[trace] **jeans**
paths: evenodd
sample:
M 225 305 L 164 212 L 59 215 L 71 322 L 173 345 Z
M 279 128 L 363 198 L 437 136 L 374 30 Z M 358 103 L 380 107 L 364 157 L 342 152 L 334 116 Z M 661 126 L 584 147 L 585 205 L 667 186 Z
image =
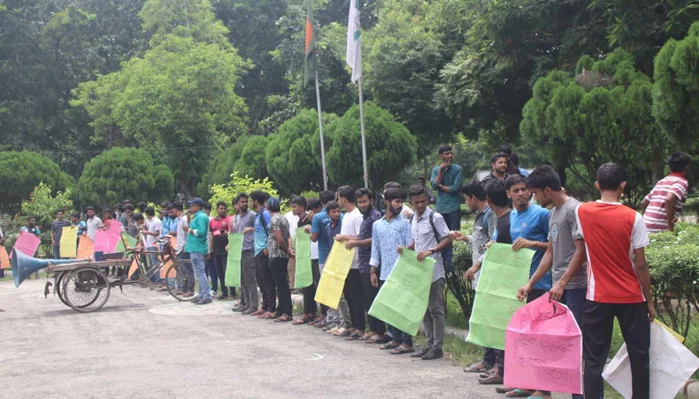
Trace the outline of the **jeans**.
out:
M 195 278 L 193 269 L 191 261 L 188 253 L 182 251 L 181 253 L 176 255 L 176 258 L 178 263 L 177 288 L 184 293 L 193 292 L 194 288 L 194 284 Z
M 229 288 L 225 286 L 225 280 L 227 260 L 227 253 L 223 252 L 225 253 L 216 255 L 218 254 L 213 255 L 213 260 L 215 265 L 217 277 L 221 287 L 221 292 L 223 296 L 229 296 Z M 235 288 L 230 286 L 230 295 L 235 297 Z
M 614 317 L 618 320 L 627 350 L 631 367 L 633 399 L 649 399 L 649 360 L 650 338 L 650 323 L 648 319 L 648 309 L 646 303 L 622 304 L 611 304 L 586 301 L 582 326 L 583 342 L 584 377 L 584 393 L 586 398 L 596 398 L 603 394 L 604 386 L 602 372 L 609 354 L 613 331 Z
M 384 335 L 386 331 L 386 327 L 384 322 L 368 314 L 368 313 L 378 292 L 378 288 L 374 287 L 371 283 L 371 274 L 366 273 L 364 274 L 360 274 L 360 282 L 362 287 L 363 301 L 367 314 L 367 318 L 370 330 L 376 334 L 380 335 Z
M 320 276 L 318 260 L 316 259 L 312 259 L 312 275 L 313 283 L 307 287 L 302 288 L 303 293 L 304 311 L 305 314 L 316 314 L 318 310 L 317 305 L 314 298 L 315 298 L 316 291 Z
M 277 296 L 279 300 L 279 307 L 276 312 L 277 315 L 285 315 L 292 316 L 293 310 L 290 290 L 288 278 L 288 269 L 287 269 L 289 258 L 272 258 L 269 263 Z
M 255 258 L 257 280 L 262 296 L 262 311 L 275 313 L 276 308 L 276 296 L 273 278 L 270 270 L 268 257 L 262 250 Z
M 362 331 L 366 330 L 366 320 L 359 271 L 358 269 L 351 269 L 345 281 L 344 291 L 344 295 L 347 300 L 350 314 L 351 326 L 356 329 Z
M 242 293 L 241 304 L 247 309 L 251 309 L 253 312 L 258 310 L 259 297 L 258 296 L 257 283 L 256 268 L 254 254 L 252 250 L 242 251 L 241 258 L 241 287 Z
M 437 350 L 442 350 L 444 339 L 445 326 L 444 295 L 444 287 L 445 281 L 443 277 L 431 284 L 427 310 L 424 317 L 423 324 L 427 338 L 427 347 Z
M 60 246 L 53 246 L 53 259 L 60 259 Z
M 190 254 L 193 270 L 196 278 L 199 284 L 199 288 L 198 299 L 210 299 L 211 297 L 210 290 L 207 277 L 206 276 L 206 261 L 205 259 L 207 255 L 195 252 Z
M 160 261 L 157 254 L 148 254 L 148 260 L 150 264 L 149 272 L 155 268 L 160 268 Z M 162 280 L 159 272 L 154 272 L 150 278 L 152 282 L 158 282 Z M 159 247 L 153 246 L 145 248 L 148 251 L 160 251 Z
M 211 282 L 211 290 L 217 293 L 218 289 L 218 276 L 216 268 L 213 257 L 213 254 L 209 254 L 211 255 L 211 259 L 205 259 L 207 277 L 209 277 Z
M 461 213 L 460 209 L 453 212 L 447 213 L 443 213 L 442 215 L 448 228 L 453 231 L 457 231 L 460 230 L 461 218 Z M 447 271 L 451 270 L 452 261 L 453 257 L 453 247 L 454 246 L 450 245 L 442 251 L 442 255 L 444 263 L 445 270 Z

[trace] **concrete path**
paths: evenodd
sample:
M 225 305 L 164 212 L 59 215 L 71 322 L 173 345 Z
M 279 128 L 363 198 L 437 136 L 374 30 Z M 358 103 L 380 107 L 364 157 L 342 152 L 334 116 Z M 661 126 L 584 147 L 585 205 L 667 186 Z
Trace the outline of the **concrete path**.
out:
M 0 282 L 0 327 L 0 398 L 229 398 L 234 396 L 252 398 L 498 398 L 493 388 L 481 386 L 470 376 L 446 360 L 425 361 L 389 355 L 372 345 L 356 342 L 346 342 L 307 326 L 295 326 L 265 321 L 231 312 L 229 301 L 203 306 L 175 302 L 168 294 L 135 287 L 125 287 L 125 295 L 115 289 L 103 310 L 89 314 L 79 314 L 63 305 L 57 297 L 43 298 L 44 280 L 28 280 L 17 290 L 11 282 Z

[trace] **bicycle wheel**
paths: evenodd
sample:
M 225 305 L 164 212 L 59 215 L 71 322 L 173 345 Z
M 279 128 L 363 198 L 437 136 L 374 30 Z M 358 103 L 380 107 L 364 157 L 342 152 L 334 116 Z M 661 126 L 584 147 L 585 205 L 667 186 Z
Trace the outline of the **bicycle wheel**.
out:
M 185 259 L 187 260 L 179 260 L 168 268 L 165 278 L 165 283 L 169 294 L 179 301 L 183 301 L 188 302 L 193 300 L 196 296 L 184 296 L 184 290 L 188 290 L 192 286 L 194 291 L 198 289 L 198 284 L 193 274 L 191 260 Z
M 56 280 L 56 293 L 62 303 L 69 307 L 70 307 L 69 303 L 66 300 L 63 293 L 62 287 L 64 280 L 68 274 L 70 272 L 60 272 L 60 273 Z
M 109 298 L 111 286 L 107 277 L 100 271 L 94 268 L 81 268 L 75 270 L 68 275 L 63 284 L 63 293 L 67 303 L 70 307 L 79 312 L 86 313 L 95 311 L 103 307 Z

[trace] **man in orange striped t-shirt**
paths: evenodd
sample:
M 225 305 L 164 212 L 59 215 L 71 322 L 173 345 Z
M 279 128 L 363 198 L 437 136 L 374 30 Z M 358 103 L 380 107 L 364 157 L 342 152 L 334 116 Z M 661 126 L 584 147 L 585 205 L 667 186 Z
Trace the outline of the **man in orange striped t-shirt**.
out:
M 649 367 L 650 323 L 655 317 L 655 309 L 652 301 L 649 271 L 645 256 L 644 248 L 649 245 L 648 233 L 641 215 L 632 209 L 622 205 L 619 201 L 626 185 L 624 168 L 612 163 L 607 163 L 598 168 L 596 186 L 601 194 L 601 200 L 580 205 L 577 210 L 578 226 L 577 239 L 585 240 L 588 269 L 588 292 L 582 324 L 584 371 L 584 393 L 586 398 L 599 398 L 603 392 L 604 387 L 601 375 L 610 349 L 614 317 L 618 319 L 627 348 L 632 372 L 633 399 L 647 399 L 649 395 Z M 576 246 L 579 252 L 583 246 Z M 576 268 L 578 264 L 569 266 Z
M 658 182 L 650 193 L 646 196 L 641 205 L 644 212 L 644 218 L 646 226 L 651 233 L 674 230 L 674 225 L 680 216 L 686 199 L 688 188 L 687 176 L 690 162 L 690 158 L 686 153 L 680 152 L 676 152 L 670 156 L 668 162 L 671 174 Z M 669 212 L 668 209 L 673 210 Z

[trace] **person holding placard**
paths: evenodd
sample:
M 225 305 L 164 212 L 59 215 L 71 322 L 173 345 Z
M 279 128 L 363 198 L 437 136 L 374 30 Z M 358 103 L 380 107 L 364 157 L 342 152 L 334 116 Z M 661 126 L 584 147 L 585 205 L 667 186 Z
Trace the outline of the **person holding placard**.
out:
M 372 233 L 372 247 L 370 263 L 370 278 L 373 286 L 379 288 L 387 279 L 399 257 L 398 248 L 402 246 L 407 247 L 412 241 L 410 222 L 402 215 L 404 193 L 402 189 L 394 188 L 385 189 L 383 194 L 386 213 L 384 217 L 375 222 Z M 414 352 L 412 336 L 389 325 L 388 329 L 392 336 L 392 341 L 380 346 L 381 350 L 390 350 L 392 354 L 402 354 Z M 376 274 L 380 266 L 380 275 Z
M 219 201 L 216 206 L 216 216 L 210 220 L 210 231 L 212 232 L 211 249 L 216 270 L 216 274 L 221 288 L 221 295 L 216 298 L 218 300 L 224 300 L 228 299 L 230 289 L 230 297 L 235 296 L 235 287 L 225 287 L 226 268 L 228 253 L 226 249 L 228 242 L 228 234 L 231 230 L 232 226 L 232 221 L 228 213 L 227 203 L 223 201 Z
M 269 227 L 269 239 L 268 243 L 269 257 L 269 266 L 272 274 L 273 282 L 279 302 L 279 306 L 276 312 L 272 318 L 277 322 L 288 322 L 293 320 L 293 308 L 290 291 L 287 266 L 289 259 L 295 256 L 294 250 L 289 245 L 290 239 L 289 226 L 285 217 L 280 214 L 280 201 L 276 198 L 270 198 L 267 202 L 267 208 L 272 216 Z
M 307 231 L 311 236 L 311 242 L 317 243 L 318 252 L 319 274 L 323 271 L 326 262 L 330 252 L 330 247 L 328 235 L 326 231 L 328 225 L 330 224 L 329 217 L 326 211 L 326 207 L 328 203 L 334 200 L 335 196 L 334 192 L 327 190 L 320 193 L 320 198 L 322 209 L 320 212 L 314 214 L 310 228 L 306 227 Z M 313 327 L 324 328 L 328 327 L 329 320 L 327 319 L 329 308 L 325 305 L 321 305 L 322 318 L 315 323 Z
M 417 251 L 417 260 L 422 263 L 426 257 L 432 257 L 435 261 L 427 308 L 423 321 L 423 325 L 427 339 L 426 347 L 411 356 L 425 360 L 431 360 L 443 357 L 444 334 L 446 322 L 445 318 L 444 299 L 445 269 L 444 262 L 442 258 L 442 251 L 451 246 L 452 242 L 449 229 L 442 215 L 429 208 L 429 200 L 423 187 L 418 185 L 410 187 L 409 191 L 410 201 L 415 212 L 411 223 L 412 243 L 406 248 Z
M 604 387 L 602 372 L 608 356 L 612 339 L 614 319 L 618 319 L 631 365 L 633 398 L 649 398 L 649 377 L 650 324 L 657 314 L 652 299 L 649 270 L 645 255 L 645 248 L 650 244 L 646 224 L 639 213 L 619 202 L 626 186 L 624 169 L 617 164 L 607 163 L 598 168 L 596 186 L 601 194 L 601 200 L 581 205 L 576 210 L 579 230 L 576 238 L 585 242 L 588 269 L 588 288 L 582 325 L 584 372 L 584 395 L 588 398 L 598 398 L 603 393 Z M 578 247 L 575 254 L 582 253 L 582 247 Z
M 60 244 L 61 238 L 63 231 L 63 227 L 68 227 L 72 224 L 67 220 L 64 219 L 64 211 L 59 209 L 56 213 L 56 219 L 51 224 L 51 241 L 53 252 L 53 259 L 60 259 Z
M 232 310 L 246 315 L 258 313 L 259 300 L 257 286 L 257 281 L 256 266 L 254 252 L 254 244 L 255 220 L 256 214 L 248 209 L 249 196 L 245 193 L 241 193 L 233 200 L 237 207 L 237 214 L 234 221 L 234 233 L 240 233 L 244 234 L 241 257 L 241 287 L 242 295 L 240 303 Z

